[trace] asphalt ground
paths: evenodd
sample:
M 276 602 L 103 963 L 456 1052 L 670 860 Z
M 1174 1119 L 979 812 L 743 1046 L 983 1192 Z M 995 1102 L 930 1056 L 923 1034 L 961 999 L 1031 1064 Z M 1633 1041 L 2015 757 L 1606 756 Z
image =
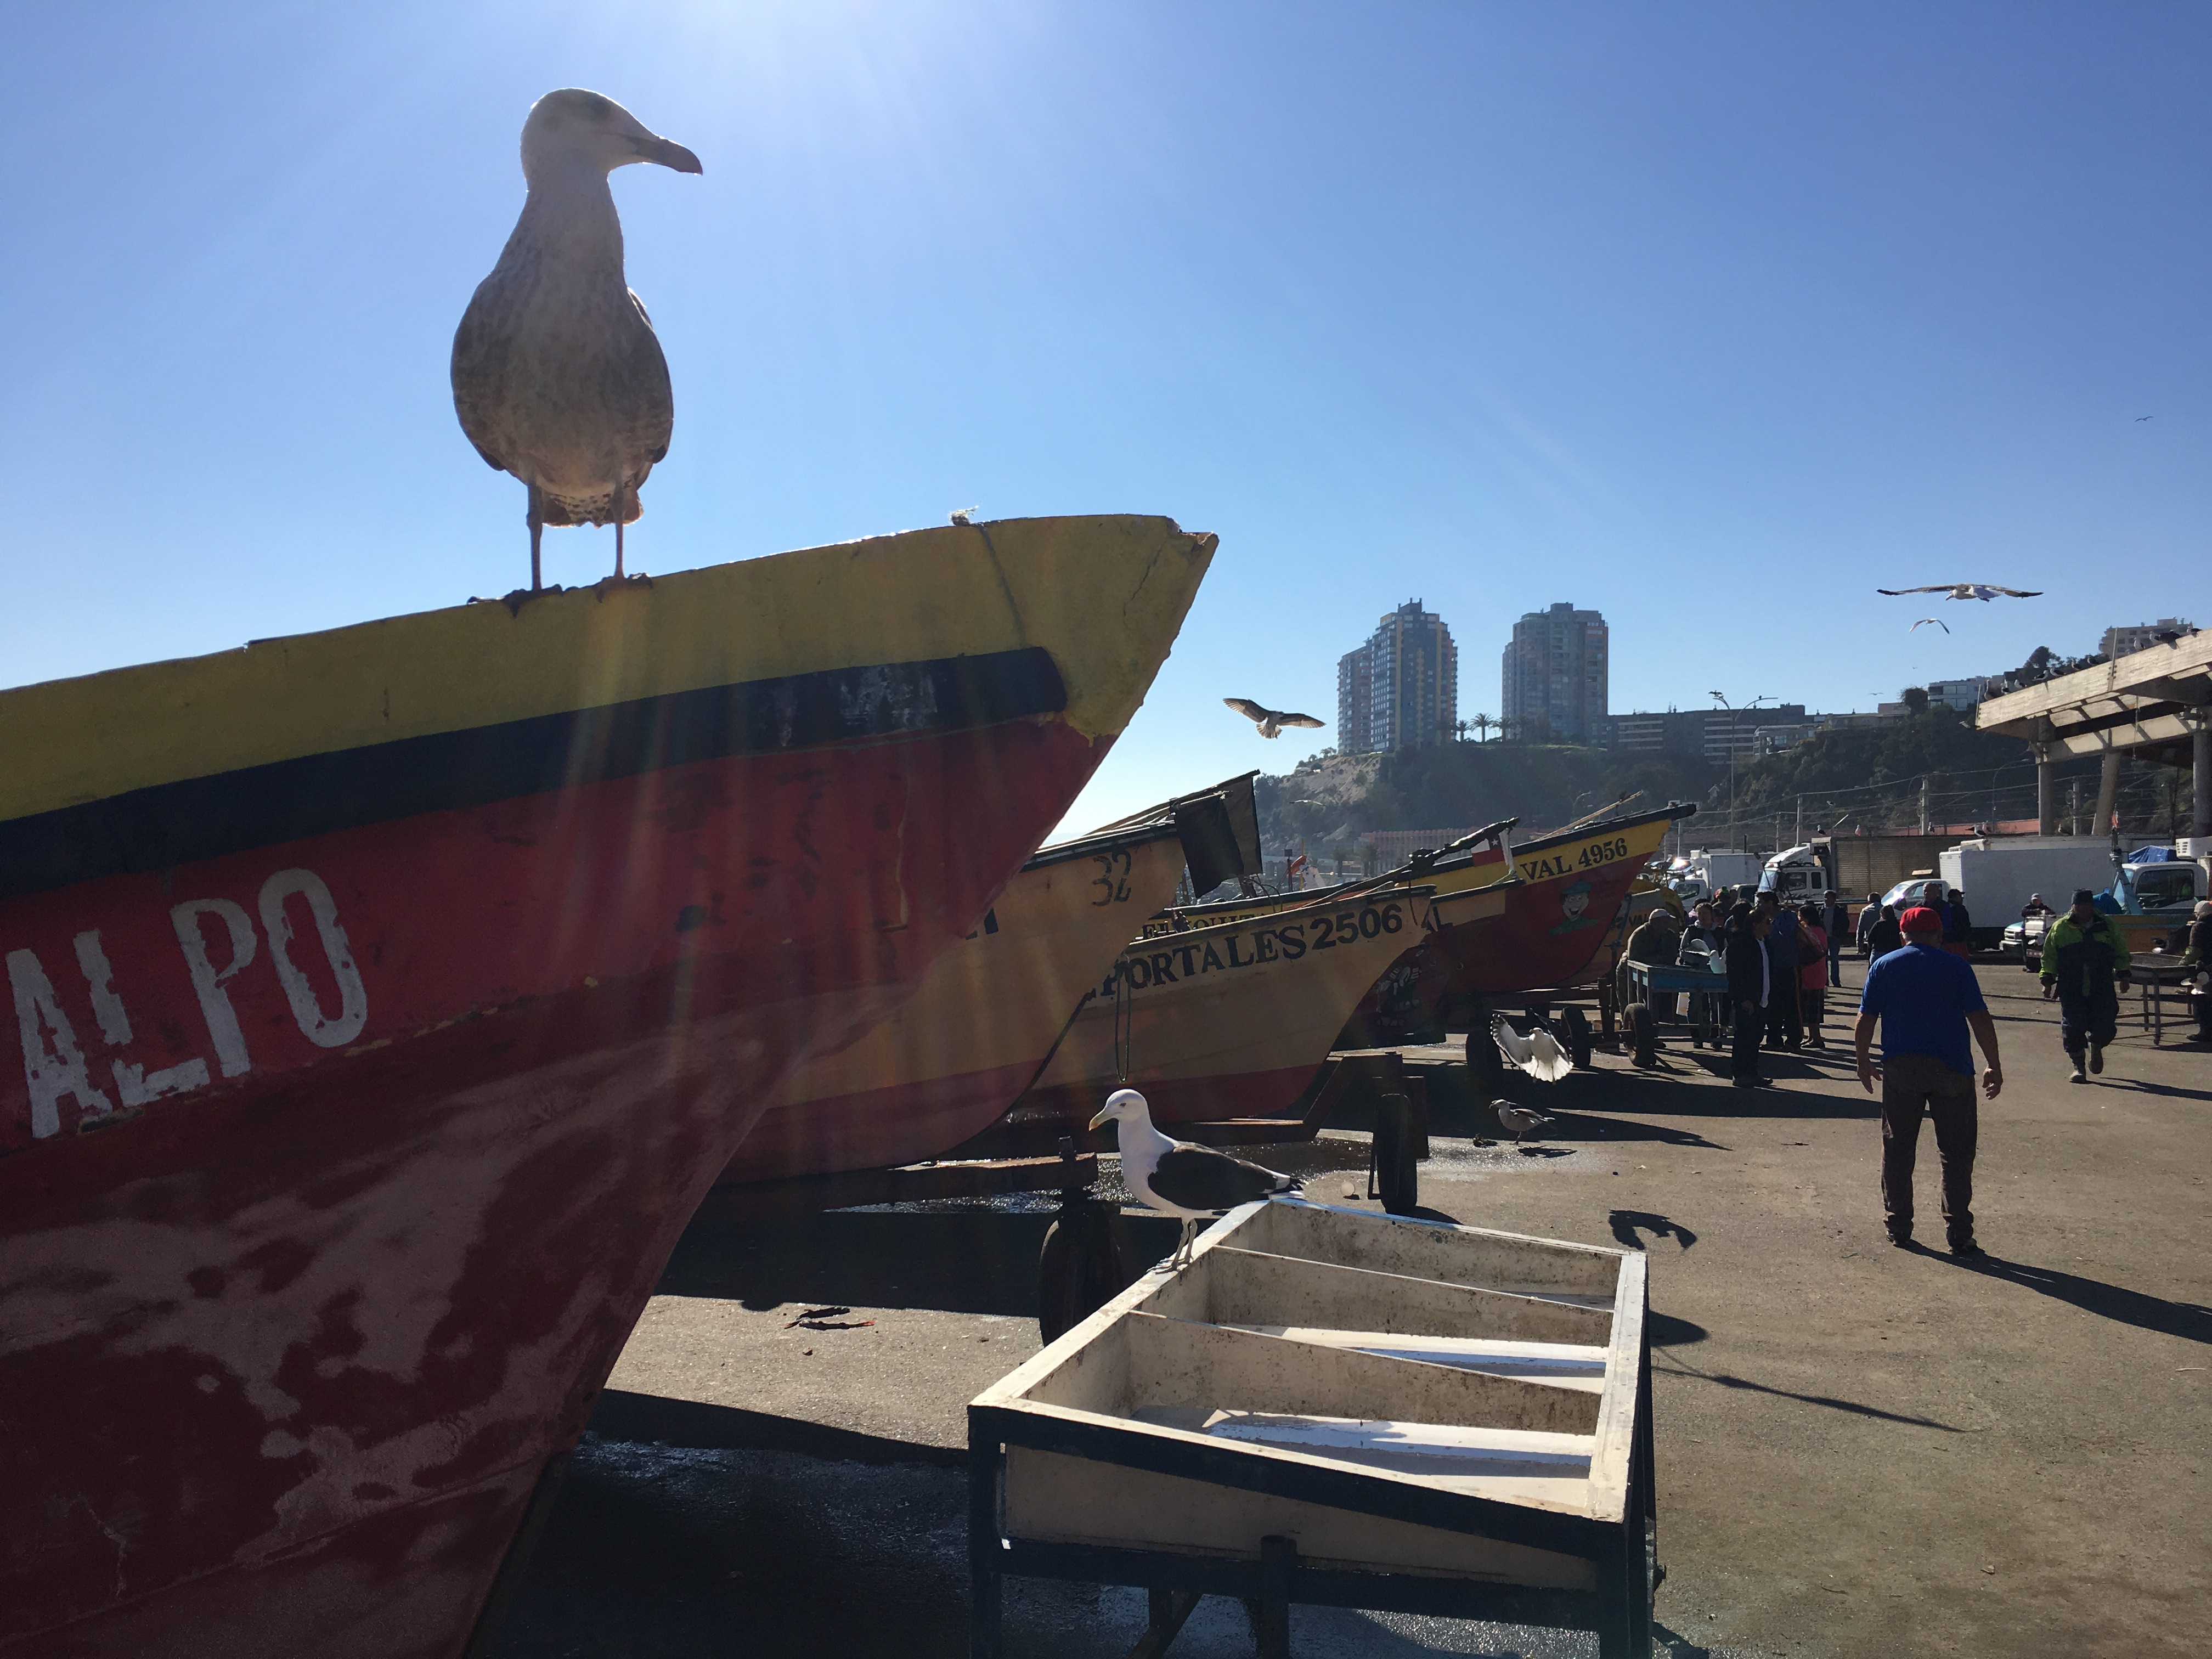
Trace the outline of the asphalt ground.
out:
M 1504 1094 L 1555 1117 L 1527 1149 L 1500 1143 L 1488 1107 L 1436 1072 L 1424 1208 L 1469 1224 L 1646 1249 L 1651 1255 L 1662 1588 L 1658 1651 L 1674 1656 L 2196 1656 L 2212 1650 L 2212 1316 L 2206 1153 L 2212 1133 L 2212 1049 L 2124 1026 L 2100 1079 L 2069 1085 L 2051 1007 L 2017 968 L 1978 969 L 2000 1029 L 2008 1084 L 1982 1111 L 1976 1204 L 1984 1259 L 1890 1247 L 1881 1227 L 1877 1112 L 1850 1071 L 1847 1018 L 1829 1022 L 1830 1050 L 1768 1057 L 1776 1087 L 1738 1091 L 1676 1030 L 1651 1073 L 1612 1056 L 1553 1086 L 1515 1075 Z M 866 1211 L 691 1232 L 617 1366 L 496 1647 L 501 1656 L 964 1654 L 964 1402 L 1036 1351 L 1034 1261 L 1052 1206 L 1047 1198 Z M 1293 1609 L 1293 1650 L 1312 1654 L 1595 1656 L 1588 1635 L 1304 1607 Z M 1140 1591 L 1014 1582 L 1006 1603 L 1009 1654 L 1125 1654 L 1144 1625 Z M 1303 1173 L 1316 1199 L 1361 1202 L 1366 1146 L 1355 1115 L 1312 1145 L 1255 1150 L 1257 1160 Z M 1253 1650 L 1243 1607 L 1207 1600 L 1171 1649 L 1191 1659 Z M 1123 1248 L 1149 1261 L 1173 1244 L 1172 1224 L 1131 1215 Z M 1941 1241 L 1932 1135 L 1923 1135 L 1920 1235 Z

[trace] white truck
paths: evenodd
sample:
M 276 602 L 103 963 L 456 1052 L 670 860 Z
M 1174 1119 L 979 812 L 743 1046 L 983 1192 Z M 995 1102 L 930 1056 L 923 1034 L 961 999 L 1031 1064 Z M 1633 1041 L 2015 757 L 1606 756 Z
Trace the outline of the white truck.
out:
M 1939 855 L 1940 877 L 1946 886 L 1963 892 L 1973 921 L 1977 944 L 1995 944 L 2007 926 L 2017 921 L 2032 895 L 2039 894 L 2054 915 L 2065 911 L 2076 889 L 2105 890 L 2113 882 L 2114 866 L 2111 845 L 2101 840 L 2066 836 L 1968 839 Z
M 1756 884 L 1759 880 L 1764 860 L 1758 854 L 1726 849 L 1695 849 L 1671 861 L 1664 883 L 1687 904 L 1693 904 L 1723 887 Z

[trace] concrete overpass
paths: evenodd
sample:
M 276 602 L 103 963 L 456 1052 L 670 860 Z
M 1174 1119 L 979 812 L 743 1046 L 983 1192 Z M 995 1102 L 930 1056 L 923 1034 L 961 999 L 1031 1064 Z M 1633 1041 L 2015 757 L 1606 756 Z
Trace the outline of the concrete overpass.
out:
M 2042 835 L 2057 832 L 2053 763 L 2068 757 L 2097 754 L 2103 761 L 2094 823 L 2100 835 L 2110 825 L 2122 756 L 2194 769 L 2191 825 L 2198 855 L 2212 850 L 2212 630 L 2199 630 L 2187 636 L 1981 702 L 1977 710 L 1978 728 L 2017 736 L 2033 744 L 2038 761 L 2038 809 Z

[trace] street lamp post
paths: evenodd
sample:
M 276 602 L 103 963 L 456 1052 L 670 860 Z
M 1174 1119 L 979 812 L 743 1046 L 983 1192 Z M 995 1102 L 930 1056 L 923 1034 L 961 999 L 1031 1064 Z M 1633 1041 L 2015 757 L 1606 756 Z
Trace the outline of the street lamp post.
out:
M 1730 715 L 1727 734 L 1729 764 L 1729 811 L 1732 846 L 1738 840 L 1735 790 L 1735 771 L 1737 726 L 1734 717 L 1736 713 L 1755 709 L 1759 703 L 1773 700 L 1769 694 L 1761 694 L 1743 706 L 1743 711 L 1737 710 L 1721 690 L 1713 690 L 1709 693 Z

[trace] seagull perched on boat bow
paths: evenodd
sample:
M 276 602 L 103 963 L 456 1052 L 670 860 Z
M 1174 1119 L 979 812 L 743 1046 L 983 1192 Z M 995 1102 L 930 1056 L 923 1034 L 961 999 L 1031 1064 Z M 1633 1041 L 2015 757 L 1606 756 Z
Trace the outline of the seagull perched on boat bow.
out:
M 1540 1025 L 1533 1027 L 1527 1036 L 1518 1033 L 1501 1014 L 1492 1017 L 1492 1034 L 1501 1053 L 1509 1062 L 1541 1081 L 1551 1083 L 1562 1079 L 1572 1071 L 1572 1061 L 1553 1036 Z
M 1271 739 L 1277 738 L 1283 727 L 1289 726 L 1320 729 L 1326 723 L 1306 714 L 1274 711 L 1249 699 L 1228 696 L 1223 700 L 1225 705 L 1255 722 L 1261 737 Z
M 549 93 L 532 106 L 521 132 L 521 161 L 529 191 L 520 216 L 493 270 L 477 289 L 454 337 L 450 370 L 456 411 L 467 436 L 488 464 L 516 477 L 527 486 L 532 590 L 541 586 L 540 546 L 544 526 L 616 525 L 617 578 L 623 574 L 623 526 L 641 515 L 638 489 L 667 450 L 672 431 L 672 395 L 666 362 L 643 306 L 625 283 L 623 234 L 607 179 L 615 167 L 647 161 L 692 174 L 703 171 L 693 152 L 649 131 L 618 103 L 593 92 L 569 88 Z
M 1146 1097 L 1133 1089 L 1114 1091 L 1088 1127 L 1095 1130 L 1109 1121 L 1115 1121 L 1124 1185 L 1146 1206 L 1182 1218 L 1182 1235 L 1168 1264 L 1171 1269 L 1187 1261 L 1197 1232 L 1199 1220 L 1259 1199 L 1300 1194 L 1300 1182 L 1207 1146 L 1171 1139 L 1152 1125 Z

